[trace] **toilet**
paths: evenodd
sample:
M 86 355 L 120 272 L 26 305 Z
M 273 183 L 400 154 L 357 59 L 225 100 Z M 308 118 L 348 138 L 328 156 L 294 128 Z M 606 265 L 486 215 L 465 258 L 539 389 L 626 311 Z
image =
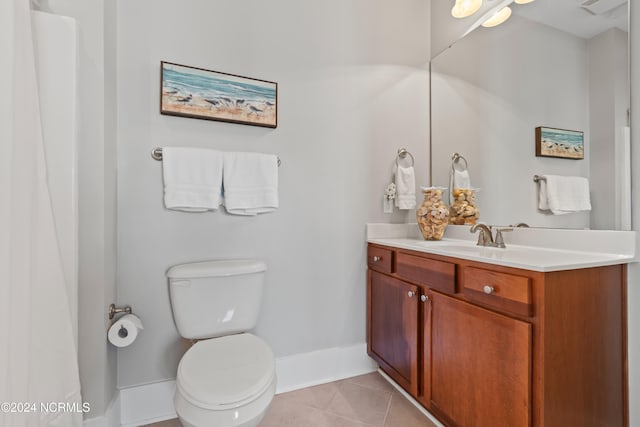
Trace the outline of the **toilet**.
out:
M 247 332 L 255 328 L 261 304 L 266 263 L 256 260 L 217 260 L 172 266 L 167 272 L 174 321 L 180 335 L 184 338 L 198 341 L 183 355 L 178 367 L 174 400 L 175 410 L 184 427 L 256 427 L 265 414 L 275 393 L 276 385 L 275 361 L 273 353 L 267 344 L 256 336 Z

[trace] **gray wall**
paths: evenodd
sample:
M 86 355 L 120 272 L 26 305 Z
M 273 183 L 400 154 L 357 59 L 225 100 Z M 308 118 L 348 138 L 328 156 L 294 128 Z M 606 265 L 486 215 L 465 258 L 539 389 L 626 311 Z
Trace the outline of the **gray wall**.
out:
M 87 419 L 102 415 L 115 395 L 116 351 L 108 345 L 105 338 L 109 323 L 106 314 L 107 306 L 116 299 L 115 273 L 116 269 L 116 195 L 115 132 L 115 81 L 114 70 L 109 64 L 113 59 L 108 59 L 115 39 L 114 22 L 109 20 L 114 16 L 114 6 L 111 1 L 97 0 L 76 1 L 72 0 L 44 0 L 40 2 L 42 10 L 73 17 L 77 20 L 79 37 L 78 72 L 78 124 L 79 240 L 79 332 L 79 363 L 83 400 L 91 404 L 91 412 L 84 415 Z
M 419 184 L 426 184 L 428 175 L 428 114 L 429 3 L 422 0 L 301 2 L 294 0 L 257 1 L 118 1 L 118 300 L 132 306 L 146 326 L 136 343 L 118 351 L 118 387 L 124 387 L 173 378 L 184 347 L 172 321 L 165 271 L 173 264 L 216 258 L 256 257 L 266 260 L 268 269 L 263 307 L 256 333 L 269 343 L 278 357 L 365 341 L 365 222 L 413 221 L 413 212 L 390 215 L 382 214 L 382 192 L 389 181 L 397 148 L 407 147 L 415 156 Z M 169 145 L 277 153 L 283 162 L 280 171 L 280 210 L 254 218 L 231 216 L 222 212 L 194 214 L 167 211 L 163 206 L 161 164 L 150 157 L 152 147 Z M 278 129 L 271 129 L 159 115 L 159 64 L 162 60 L 279 82 Z

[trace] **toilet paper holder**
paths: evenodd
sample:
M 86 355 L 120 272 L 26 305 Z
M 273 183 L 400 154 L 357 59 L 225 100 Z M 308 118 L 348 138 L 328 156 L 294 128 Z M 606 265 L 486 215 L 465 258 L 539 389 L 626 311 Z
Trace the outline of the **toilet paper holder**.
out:
M 113 319 L 116 315 L 122 313 L 131 314 L 132 310 L 130 306 L 118 307 L 113 303 L 109 305 L 108 316 L 109 314 L 109 319 Z

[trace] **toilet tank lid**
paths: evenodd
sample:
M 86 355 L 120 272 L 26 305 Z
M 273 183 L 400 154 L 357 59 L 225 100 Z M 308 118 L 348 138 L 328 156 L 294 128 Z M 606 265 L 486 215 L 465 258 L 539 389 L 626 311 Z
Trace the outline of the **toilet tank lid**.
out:
M 184 279 L 193 278 L 216 277 L 221 277 L 257 273 L 266 271 L 266 265 L 263 261 L 246 259 L 241 259 L 237 260 L 216 260 L 183 264 L 176 265 L 170 268 L 166 274 L 169 279 L 177 278 Z

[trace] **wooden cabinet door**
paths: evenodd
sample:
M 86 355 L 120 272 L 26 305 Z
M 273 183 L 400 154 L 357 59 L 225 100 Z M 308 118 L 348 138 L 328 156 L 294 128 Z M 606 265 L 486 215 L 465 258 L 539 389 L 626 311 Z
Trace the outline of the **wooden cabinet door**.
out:
M 530 426 L 531 414 L 531 386 L 532 330 L 530 324 L 440 294 L 432 293 L 431 299 L 431 405 L 434 410 L 452 425 L 465 427 Z
M 377 361 L 384 371 L 388 374 L 400 385 L 413 395 L 417 395 L 418 383 L 418 308 L 419 296 L 417 287 L 385 275 L 370 271 L 369 290 L 368 327 L 369 331 L 368 349 L 370 355 Z

